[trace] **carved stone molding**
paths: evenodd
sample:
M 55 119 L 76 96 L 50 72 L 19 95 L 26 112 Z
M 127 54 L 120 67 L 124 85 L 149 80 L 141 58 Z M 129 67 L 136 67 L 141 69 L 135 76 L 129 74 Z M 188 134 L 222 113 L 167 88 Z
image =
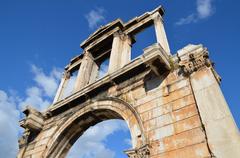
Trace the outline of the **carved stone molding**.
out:
M 31 107 L 27 106 L 25 110 L 22 112 L 27 116 L 22 120 L 20 122 L 21 127 L 25 128 L 26 129 L 30 129 L 28 130 L 37 132 L 41 131 L 44 121 L 44 118 L 42 113 Z
M 25 129 L 23 136 L 19 139 L 19 146 L 20 148 L 24 146 L 37 136 L 37 135 L 42 129 L 44 121 L 44 117 L 43 114 L 35 109 L 31 108 L 32 107 L 27 106 L 25 110 L 23 112 L 26 116 L 25 118 L 19 121 L 20 122 L 20 126 Z
M 125 33 L 121 31 L 118 31 L 113 34 L 114 37 L 118 37 L 123 41 L 124 41 L 128 40 L 128 44 L 131 45 L 136 42 L 134 38 L 132 38 L 128 35 Z
M 183 75 L 188 76 L 192 73 L 196 71 L 197 71 L 203 67 L 212 67 L 212 64 L 209 58 L 209 55 L 207 50 L 203 48 L 201 52 L 196 52 L 188 53 L 183 56 L 179 57 L 179 65 L 183 73 Z
M 205 48 L 201 45 L 192 45 L 190 44 L 178 52 L 177 56 L 178 58 L 178 65 L 180 68 L 180 74 L 182 74 L 185 76 L 190 76 L 192 73 L 197 71 L 200 70 L 205 67 L 210 68 L 212 72 L 218 83 L 220 83 L 221 79 L 221 78 L 215 70 L 214 68 L 214 64 L 209 58 L 209 53 L 206 48 Z
M 26 129 L 23 134 L 22 137 L 20 137 L 18 141 L 19 147 L 20 148 L 21 148 L 27 145 L 29 139 L 30 133 L 31 132 L 27 129 Z
M 131 149 L 124 152 L 128 155 L 129 158 L 149 158 L 150 152 L 149 145 L 147 144 L 145 145 L 143 145 L 142 147 L 135 149 Z
M 69 71 L 67 71 L 64 73 L 65 79 L 70 79 L 71 75 L 71 72 Z

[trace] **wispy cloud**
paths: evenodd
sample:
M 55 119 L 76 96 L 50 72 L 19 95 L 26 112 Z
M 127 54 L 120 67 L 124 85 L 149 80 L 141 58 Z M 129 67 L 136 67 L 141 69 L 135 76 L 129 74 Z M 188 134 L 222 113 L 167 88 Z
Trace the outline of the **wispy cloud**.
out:
M 132 146 L 132 140 L 130 138 L 126 138 L 125 140 L 124 138 L 124 141 L 127 145 Z
M 17 92 L 11 89 L 9 94 L 1 89 L 0 92 L 0 137 L 0 157 L 9 158 L 16 157 L 18 150 L 18 134 L 22 130 L 19 126 L 19 124 L 21 109 L 27 105 L 31 105 L 35 108 L 39 110 L 44 110 L 51 104 L 51 100 L 56 90 L 57 84 L 58 86 L 60 70 L 54 67 L 49 74 L 44 73 L 42 69 L 32 64 L 31 69 L 33 73 L 33 78 L 36 83 L 25 90 L 25 97 L 19 96 Z
M 62 99 L 66 97 L 67 97 L 73 93 L 74 88 L 76 79 L 77 79 L 77 76 L 71 76 L 66 85 L 62 93 L 63 93 L 60 99 Z
M 45 74 L 42 69 L 37 67 L 38 66 L 32 65 L 31 64 L 31 69 L 34 75 L 34 79 L 39 87 L 42 88 L 47 96 L 52 97 L 55 93 L 58 86 L 58 80 L 60 79 L 61 75 L 61 70 L 57 68 L 53 68 L 49 75 Z
M 100 68 L 99 66 L 98 78 L 102 78 L 103 77 L 107 74 L 109 66 L 109 59 L 105 60 L 105 61 L 101 63 Z
M 213 2 L 213 0 L 197 0 L 197 10 L 198 16 L 201 20 L 202 19 L 206 18 L 210 16 L 214 13 L 214 8 L 212 4 Z
M 61 75 L 61 70 L 58 68 L 53 68 L 49 74 L 44 73 L 44 71 L 40 68 L 35 65 L 31 65 L 31 70 L 33 74 L 33 78 L 36 84 L 33 86 L 27 88 L 26 91 L 26 97 L 24 98 L 20 98 L 19 105 L 19 106 L 22 110 L 25 106 L 30 105 L 37 109 L 41 111 L 45 110 L 51 103 L 53 97 L 58 87 L 59 82 Z
M 43 90 L 41 88 L 33 86 L 34 87 L 27 88 L 26 91 L 26 98 L 21 99 L 20 104 L 19 102 L 19 107 L 20 109 L 24 109 L 27 105 L 29 105 L 41 111 L 47 110 L 45 109 L 51 104 L 50 100 L 47 99 L 43 97 Z
M 17 109 L 17 107 L 16 103 L 12 97 L 7 95 L 8 94 L 1 90 L 0 91 L 0 157 L 5 158 L 11 158 L 16 157 L 18 148 L 18 143 L 17 145 L 18 137 L 18 130 L 19 132 L 18 122 L 20 113 Z
M 100 24 L 105 21 L 104 13 L 106 12 L 105 9 L 101 8 L 97 8 L 92 10 L 87 14 L 86 13 L 85 17 L 88 22 L 88 25 L 90 29 L 94 29 L 95 28 Z
M 197 18 L 195 14 L 192 14 L 184 18 L 178 19 L 180 20 L 176 22 L 176 25 L 181 25 L 188 24 L 194 22 L 194 23 L 197 22 L 198 19 Z
M 211 16 L 211 14 L 212 16 L 214 12 L 213 1 L 215 0 L 197 0 L 196 5 L 197 5 L 196 10 L 196 12 L 189 15 L 187 17 L 181 18 L 176 22 L 176 25 L 183 25 L 187 24 L 194 23 L 198 22 L 200 20 L 205 19 Z

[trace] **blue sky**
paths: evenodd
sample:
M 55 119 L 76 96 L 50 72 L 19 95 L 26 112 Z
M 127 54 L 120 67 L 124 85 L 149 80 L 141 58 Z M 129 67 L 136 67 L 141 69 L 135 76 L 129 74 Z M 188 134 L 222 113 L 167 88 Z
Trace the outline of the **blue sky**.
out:
M 17 137 L 20 130 L 18 123 L 20 116 L 19 110 L 27 104 L 31 104 L 40 109 L 45 109 L 51 102 L 59 82 L 62 70 L 68 64 L 69 60 L 83 51 L 79 48 L 79 44 L 93 32 L 98 26 L 103 25 L 119 17 L 126 22 L 132 18 L 142 14 L 147 11 L 150 11 L 160 5 L 164 6 L 166 13 L 164 17 L 165 23 L 165 27 L 171 50 L 173 54 L 178 50 L 190 43 L 197 44 L 202 43 L 209 50 L 211 59 L 216 63 L 216 69 L 222 78 L 222 82 L 221 87 L 238 126 L 240 128 L 240 110 L 239 106 L 240 96 L 239 89 L 240 73 L 240 66 L 238 48 L 240 40 L 240 36 L 239 6 L 240 2 L 236 0 L 189 0 L 181 1 L 177 0 L 173 1 L 155 0 L 123 0 L 119 1 L 107 0 L 100 1 L 92 0 L 87 1 L 65 0 L 39 1 L 25 0 L 23 1 L 11 0 L 6 1 L 0 0 L 0 65 L 1 69 L 0 84 L 0 158 L 7 157 L 15 157 L 17 145 Z M 102 150 L 110 151 L 110 154 L 115 152 L 115 157 L 119 156 L 119 151 L 115 151 L 117 136 L 123 138 L 129 139 L 129 133 L 124 129 L 124 122 L 118 121 L 112 124 L 121 124 L 123 128 L 119 129 L 112 125 L 109 134 L 104 136 L 99 142 L 103 146 Z M 152 38 L 149 34 L 143 37 L 139 35 L 138 39 L 144 43 L 151 43 Z M 136 47 L 133 53 L 139 53 L 138 47 Z M 127 148 L 130 146 L 125 142 L 122 146 Z M 102 123 L 100 127 L 110 123 Z

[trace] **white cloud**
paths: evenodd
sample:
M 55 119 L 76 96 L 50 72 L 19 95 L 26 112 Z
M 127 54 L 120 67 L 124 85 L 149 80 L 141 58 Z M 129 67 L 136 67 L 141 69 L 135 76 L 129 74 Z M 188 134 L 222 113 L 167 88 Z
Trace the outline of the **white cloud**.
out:
M 37 109 L 42 111 L 46 109 L 50 105 L 50 101 L 49 101 L 55 92 L 59 79 L 59 70 L 55 68 L 51 71 L 49 75 L 47 75 L 39 68 L 35 66 L 32 66 L 32 69 L 34 77 L 33 77 L 36 82 L 36 85 L 26 89 L 25 94 L 26 92 L 26 97 L 19 96 L 17 90 L 10 90 L 10 96 L 4 91 L 0 89 L 0 158 L 12 158 L 16 157 L 18 150 L 18 135 L 23 130 L 19 126 L 20 114 L 23 107 L 27 105 L 32 105 Z
M 176 24 L 177 25 L 181 25 L 188 24 L 193 22 L 197 22 L 197 16 L 196 18 L 195 14 L 192 14 L 184 18 L 179 19 L 178 23 L 177 21 Z
M 105 12 L 106 11 L 102 8 L 98 8 L 91 10 L 87 15 L 86 13 L 85 17 L 88 22 L 89 28 L 91 29 L 95 29 L 93 28 L 97 27 L 98 24 L 102 23 L 105 19 L 104 15 L 103 15 Z
M 33 76 L 36 85 L 26 89 L 26 97 L 23 98 L 18 95 L 17 91 L 13 90 L 9 90 L 11 94 L 8 96 L 6 92 L 0 89 L 0 158 L 12 158 L 16 157 L 18 150 L 18 134 L 23 130 L 19 126 L 20 115 L 22 108 L 28 105 L 32 105 L 37 109 L 41 111 L 46 109 L 50 104 L 50 100 L 53 96 L 58 86 L 58 84 L 61 74 L 58 68 L 53 68 L 49 75 L 47 75 L 43 72 L 41 68 L 39 68 L 33 65 L 31 67 L 34 77 Z
M 193 13 L 187 16 L 188 17 L 180 18 L 176 23 L 176 25 L 183 25 L 193 23 L 195 23 L 202 19 L 205 19 L 209 17 L 214 13 L 213 0 L 197 0 L 196 5 L 197 3 L 196 13 Z
M 44 99 L 42 89 L 41 89 L 38 87 L 31 87 L 27 89 L 26 92 L 27 97 L 20 102 L 19 105 L 20 109 L 24 109 L 27 105 L 29 105 L 41 111 L 47 110 L 45 109 L 51 104 L 49 100 L 48 99 Z
M 107 74 L 109 67 L 109 59 L 106 59 L 105 61 L 101 63 L 100 68 L 99 66 L 98 78 L 102 78 L 103 77 Z
M 91 127 L 77 140 L 67 156 L 69 158 L 80 158 L 78 157 L 87 158 L 112 158 L 115 156 L 115 152 L 111 150 L 106 147 L 105 141 L 107 138 L 109 136 L 115 132 L 117 131 L 121 131 L 125 132 L 129 130 L 124 120 L 109 120 L 100 123 L 92 127 Z
M 59 69 L 55 68 L 51 71 L 49 75 L 46 75 L 41 68 L 36 67 L 38 66 L 32 65 L 31 66 L 32 71 L 34 74 L 34 79 L 40 88 L 42 88 L 47 96 L 52 97 L 55 93 L 58 87 L 58 82 L 61 76 L 61 71 Z
M 213 11 L 212 1 L 214 0 L 197 0 L 197 9 L 198 17 L 202 19 L 206 18 L 212 15 Z
M 130 138 L 126 138 L 125 140 L 124 138 L 124 141 L 127 145 L 132 146 L 132 142 Z
M 16 104 L 13 98 L 9 97 L 4 91 L 0 90 L 0 158 L 12 158 L 16 157 L 18 148 L 18 143 L 17 145 L 18 139 L 18 130 L 19 132 L 18 122 L 20 113 L 19 112 L 17 109 Z
M 71 75 L 70 79 L 68 79 L 67 83 L 62 93 L 63 93 L 60 99 L 62 99 L 69 96 L 69 95 L 73 94 L 74 90 L 75 83 L 77 79 L 77 76 L 78 70 L 77 73 Z
M 26 96 L 25 98 L 21 98 L 20 97 L 19 106 L 22 110 L 25 106 L 29 105 L 37 109 L 37 110 L 44 111 L 51 103 L 51 101 L 58 87 L 59 81 L 61 77 L 61 70 L 57 68 L 53 68 L 49 74 L 48 75 L 44 73 L 42 69 L 34 65 L 31 65 L 31 72 L 32 70 L 34 76 L 33 78 L 36 83 L 36 85 L 28 88 L 26 90 Z

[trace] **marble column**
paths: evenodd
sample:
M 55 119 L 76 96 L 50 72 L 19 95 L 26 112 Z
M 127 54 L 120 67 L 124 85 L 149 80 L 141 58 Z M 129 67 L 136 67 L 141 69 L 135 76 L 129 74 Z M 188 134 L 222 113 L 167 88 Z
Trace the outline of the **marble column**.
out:
M 119 32 L 116 32 L 114 35 L 112 47 L 111 53 L 110 57 L 109 68 L 108 72 L 111 73 L 121 68 L 125 65 L 131 61 L 131 38 L 127 35 L 123 33 Z
M 89 52 L 85 52 L 84 56 L 80 65 L 77 77 L 74 88 L 74 92 L 76 92 L 83 88 L 84 87 L 89 83 L 90 78 L 92 69 L 94 62 L 94 61 L 91 54 Z
M 62 94 L 66 80 L 67 80 L 67 74 L 66 76 L 67 72 L 63 72 L 65 73 L 62 75 L 61 81 L 56 94 L 54 98 L 53 104 L 57 102 L 60 98 Z
M 154 23 L 155 31 L 157 39 L 157 41 L 167 53 L 167 54 L 171 55 L 169 46 L 167 38 L 164 27 L 163 20 L 161 16 L 158 12 L 157 12 L 152 15 L 152 16 Z

